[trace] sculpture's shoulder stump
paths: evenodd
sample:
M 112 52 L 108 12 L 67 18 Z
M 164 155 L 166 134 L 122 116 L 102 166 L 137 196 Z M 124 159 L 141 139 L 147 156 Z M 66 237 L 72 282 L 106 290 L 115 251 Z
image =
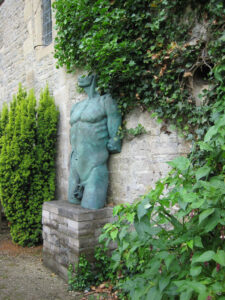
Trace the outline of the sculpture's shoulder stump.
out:
M 113 207 L 107 207 L 97 210 L 84 209 L 78 205 L 71 204 L 65 201 L 52 201 L 43 203 L 42 219 L 43 227 L 43 260 L 45 265 L 65 279 L 67 279 L 67 273 L 68 265 L 78 261 L 80 254 L 86 254 L 89 259 L 93 258 L 94 250 L 95 246 L 98 245 L 98 239 L 102 229 L 106 223 L 110 223 L 114 220 L 112 216 Z
M 107 103 L 107 102 L 112 103 L 116 103 L 116 101 L 112 98 L 111 94 L 103 94 L 105 95 L 101 95 L 100 98 L 101 100 Z

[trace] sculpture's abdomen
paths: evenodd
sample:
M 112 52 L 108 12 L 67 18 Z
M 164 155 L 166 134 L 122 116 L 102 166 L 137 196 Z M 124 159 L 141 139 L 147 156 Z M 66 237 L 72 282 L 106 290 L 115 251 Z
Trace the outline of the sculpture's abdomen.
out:
M 108 139 L 107 120 L 105 118 L 100 121 L 93 123 L 81 121 L 76 122 L 71 128 L 71 144 L 73 148 L 74 153 L 74 157 L 71 159 L 76 159 L 76 168 L 79 175 L 82 181 L 85 181 L 93 168 L 102 164 L 106 163 L 109 155 L 106 146 Z

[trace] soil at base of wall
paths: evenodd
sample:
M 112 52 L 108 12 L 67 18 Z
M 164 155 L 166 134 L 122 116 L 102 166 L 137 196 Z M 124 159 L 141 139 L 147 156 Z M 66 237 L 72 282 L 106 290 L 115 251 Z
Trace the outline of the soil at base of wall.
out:
M 27 248 L 23 248 L 12 243 L 7 223 L 4 219 L 0 231 L 0 300 L 63 300 L 94 299 L 105 300 L 112 299 L 111 296 L 106 295 L 94 294 L 88 296 L 84 294 L 73 292 L 68 292 L 68 285 L 57 275 L 53 273 L 44 266 L 42 262 L 42 246 Z

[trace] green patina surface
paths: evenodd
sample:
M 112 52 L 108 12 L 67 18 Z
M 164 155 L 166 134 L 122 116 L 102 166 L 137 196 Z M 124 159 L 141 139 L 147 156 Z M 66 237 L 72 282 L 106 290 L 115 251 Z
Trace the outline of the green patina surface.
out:
M 107 161 L 110 153 L 117 153 L 121 151 L 121 139 L 117 136 L 118 129 L 121 124 L 121 115 L 118 111 L 116 103 L 109 94 L 101 96 L 96 90 L 96 75 L 92 75 L 85 77 L 80 77 L 77 84 L 84 89 L 88 96 L 84 101 L 74 104 L 71 110 L 71 117 L 70 121 L 71 127 L 70 136 L 70 140 L 72 148 L 70 166 L 69 186 L 68 199 L 70 203 L 81 204 L 82 207 L 90 209 L 99 209 L 105 206 L 108 183 L 108 176 Z

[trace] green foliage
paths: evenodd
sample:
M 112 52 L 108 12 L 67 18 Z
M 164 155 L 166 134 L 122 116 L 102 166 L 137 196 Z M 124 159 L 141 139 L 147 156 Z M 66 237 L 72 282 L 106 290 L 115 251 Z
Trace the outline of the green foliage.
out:
M 110 279 L 110 277 L 112 277 L 110 265 L 110 259 L 108 253 L 108 249 L 105 247 L 101 246 L 95 248 L 95 252 L 94 257 L 95 258 L 94 265 L 94 270 L 96 275 L 95 277 L 95 281 L 97 284 L 97 285 L 101 283 Z
M 75 290 L 82 291 L 91 287 L 89 286 L 97 286 L 103 282 L 113 278 L 113 275 L 111 269 L 110 263 L 110 259 L 108 255 L 108 251 L 106 247 L 96 247 L 94 255 L 95 260 L 92 264 L 86 259 L 85 255 L 80 255 L 78 263 L 74 265 L 70 264 L 68 270 L 68 280 L 69 290 Z
M 186 0 L 127 0 L 123 1 L 115 0 L 111 1 L 105 0 L 55 0 L 53 6 L 55 8 L 57 36 L 55 40 L 55 56 L 58 62 L 58 67 L 65 65 L 70 73 L 77 67 L 84 67 L 90 72 L 96 72 L 99 77 L 98 84 L 102 92 L 110 92 L 117 101 L 120 108 L 124 113 L 137 106 L 150 110 L 154 110 L 159 118 L 168 119 L 182 129 L 186 137 L 190 140 L 201 139 L 212 122 L 209 117 L 213 104 L 216 100 L 216 87 L 220 84 L 223 77 L 225 51 L 224 24 L 225 5 L 223 0 L 204 0 L 200 1 Z M 199 71 L 213 88 L 205 93 L 205 105 L 197 108 L 190 89 L 190 81 Z M 207 34 L 197 33 L 193 29 L 197 23 L 205 26 Z
M 224 200 L 225 188 L 224 177 L 225 143 L 225 122 L 224 113 L 225 93 L 224 80 L 225 60 L 224 33 L 225 5 L 223 0 L 203 0 L 199 1 L 187 0 L 127 0 L 123 1 L 89 0 L 55 0 L 56 24 L 57 34 L 55 46 L 55 56 L 58 61 L 58 67 L 65 65 L 70 73 L 77 67 L 85 67 L 87 71 L 97 73 L 99 77 L 99 87 L 102 92 L 110 92 L 117 101 L 120 109 L 125 113 L 137 106 L 155 112 L 158 118 L 174 122 L 182 130 L 187 139 L 201 141 L 195 145 L 190 158 L 178 158 L 170 163 L 173 168 L 169 175 L 157 183 L 155 188 L 140 201 L 132 205 L 115 207 L 114 212 L 118 219 L 115 223 L 107 225 L 101 239 L 117 241 L 118 248 L 112 254 L 112 267 L 115 273 L 119 274 L 119 288 L 126 292 L 129 299 L 155 299 L 208 300 L 225 298 L 225 288 L 224 283 L 225 269 L 224 256 L 225 221 Z M 194 98 L 190 90 L 190 82 L 199 73 L 212 87 L 207 91 L 203 92 L 204 106 L 196 107 Z M 198 33 L 194 43 L 196 23 L 206 26 L 206 35 Z
M 121 205 L 114 208 L 114 213 L 117 217 L 117 221 L 112 224 L 107 224 L 100 240 L 116 241 L 118 246 L 112 255 L 112 266 L 115 273 L 122 274 L 118 286 L 127 294 L 128 298 L 133 300 L 144 299 L 182 299 L 192 300 L 225 299 L 225 287 L 224 283 L 225 269 L 225 248 L 224 244 L 225 234 L 225 174 L 224 170 L 225 158 L 225 118 L 224 114 L 225 90 L 221 85 L 220 90 L 220 98 L 213 108 L 211 118 L 214 122 L 207 132 L 203 140 L 198 145 L 201 151 L 204 165 L 200 166 L 191 158 L 179 157 L 170 162 L 172 169 L 166 178 L 158 181 L 154 190 L 152 190 L 137 203 L 130 205 Z
M 55 182 L 55 171 L 54 167 L 56 135 L 58 115 L 58 111 L 55 107 L 53 99 L 49 94 L 47 87 L 42 94 L 37 111 L 36 110 L 36 100 L 32 89 L 27 96 L 27 92 L 19 85 L 19 90 L 17 95 L 10 104 L 10 110 L 5 104 L 1 113 L 0 159 L 0 198 L 8 221 L 10 225 L 10 231 L 13 241 L 23 246 L 31 246 L 40 243 L 41 239 L 41 217 L 42 205 L 44 201 L 48 201 L 54 199 Z
M 43 198 L 47 201 L 54 199 L 55 187 L 55 165 L 56 147 L 57 129 L 58 117 L 59 113 L 55 106 L 53 97 L 49 93 L 48 87 L 46 87 L 44 91 L 41 92 L 39 103 L 37 110 L 37 123 L 36 146 L 36 157 L 37 169 L 35 173 L 35 178 L 33 182 L 33 192 L 36 196 L 36 198 L 38 194 L 40 201 L 43 201 Z
M 128 129 L 124 126 L 119 128 L 118 133 L 119 136 L 122 140 L 125 137 L 129 139 L 133 139 L 133 138 L 141 135 L 146 133 L 146 131 L 144 127 L 139 123 L 135 128 L 130 128 Z
M 73 267 L 72 263 L 69 265 L 68 272 L 68 278 L 69 290 L 74 290 L 81 291 L 87 289 L 93 284 L 94 278 L 92 271 L 91 265 L 85 257 L 81 255 L 79 258 L 79 262 Z

